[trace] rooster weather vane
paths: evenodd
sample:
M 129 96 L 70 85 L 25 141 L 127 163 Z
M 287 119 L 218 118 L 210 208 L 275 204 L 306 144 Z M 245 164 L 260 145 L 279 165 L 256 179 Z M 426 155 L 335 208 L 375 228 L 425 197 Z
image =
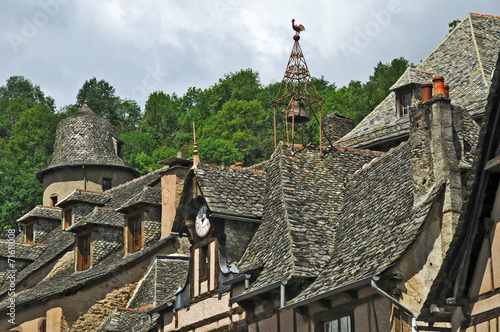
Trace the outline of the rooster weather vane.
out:
M 295 19 L 292 19 L 292 29 L 296 31 L 297 33 L 297 35 L 299 35 L 301 31 L 305 31 L 305 27 L 302 24 L 298 25 L 295 24 Z

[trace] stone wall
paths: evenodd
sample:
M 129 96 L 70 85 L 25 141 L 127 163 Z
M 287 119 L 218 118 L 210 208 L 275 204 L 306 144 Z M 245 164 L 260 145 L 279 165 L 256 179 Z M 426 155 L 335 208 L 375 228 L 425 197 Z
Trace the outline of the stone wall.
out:
M 94 265 L 116 250 L 123 250 L 124 244 L 124 232 L 122 228 L 110 227 L 99 225 L 96 231 L 93 232 L 91 237 L 92 243 L 92 265 Z
M 39 218 L 36 222 L 34 226 L 34 239 L 36 243 L 44 243 L 45 238 L 47 235 L 49 233 L 56 228 L 61 225 L 61 221 L 59 220 L 49 219 Z
M 322 128 L 332 143 L 334 143 L 352 130 L 355 126 L 355 122 L 352 120 L 335 113 L 329 113 L 322 121 Z M 324 135 L 322 137 L 322 145 L 329 145 L 328 141 Z
M 160 239 L 161 233 L 161 207 L 151 207 L 145 211 L 143 215 L 143 237 L 144 247 L 146 247 Z
M 257 228 L 257 224 L 246 222 L 229 220 L 225 219 L 225 231 L 226 237 L 225 244 L 227 256 L 227 263 L 229 267 L 231 263 L 236 263 L 239 261 L 253 236 Z
M 136 287 L 138 283 L 132 283 L 108 293 L 105 298 L 97 302 L 89 309 L 87 313 L 78 318 L 71 327 L 70 331 L 74 332 L 95 331 L 100 324 L 105 320 L 115 307 L 125 307 Z

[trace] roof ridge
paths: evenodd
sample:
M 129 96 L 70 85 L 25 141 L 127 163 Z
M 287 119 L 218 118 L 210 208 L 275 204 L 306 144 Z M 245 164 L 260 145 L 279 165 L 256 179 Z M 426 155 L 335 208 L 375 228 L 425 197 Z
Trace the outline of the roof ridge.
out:
M 415 67 L 410 67 L 412 66 L 408 67 L 411 69 L 420 71 L 432 74 L 432 72 L 430 71 Z
M 392 148 L 388 151 L 386 152 L 382 155 L 371 160 L 363 165 L 357 170 L 353 173 L 347 177 L 349 179 L 355 176 L 355 175 L 372 166 L 384 157 L 392 154 L 393 152 L 394 151 L 399 149 L 409 143 L 407 142 L 409 141 L 403 141 L 397 146 Z
M 282 165 L 283 161 L 284 153 L 285 152 L 283 148 L 288 145 L 283 144 L 281 148 L 281 152 L 279 156 L 277 156 L 279 159 L 278 165 L 279 164 L 278 170 L 280 178 L 280 197 L 281 195 L 280 203 L 283 207 L 284 211 L 284 215 L 286 227 L 286 235 L 288 239 L 288 245 L 292 248 L 287 252 L 290 253 L 292 260 L 292 271 L 291 275 L 293 276 L 296 268 L 295 260 L 295 256 L 292 243 L 293 243 L 293 239 L 290 224 L 290 219 L 289 217 L 287 200 L 285 199 L 284 186 L 285 185 L 283 179 L 284 178 Z M 290 278 L 287 276 L 287 280 Z
M 153 171 L 154 172 L 149 172 L 131 180 L 127 182 L 121 184 L 105 191 L 107 193 L 108 193 L 112 194 L 116 188 L 117 189 L 122 188 L 132 183 L 134 183 L 147 177 L 147 176 L 162 172 L 171 167 L 167 165 Z
M 208 167 L 215 168 L 215 167 L 227 169 L 227 170 L 246 171 L 258 172 L 264 174 L 265 174 L 265 171 L 253 168 L 247 167 L 238 168 L 240 167 L 234 167 L 222 165 L 213 164 L 209 163 L 203 163 L 203 162 L 201 163 L 202 167 Z
M 475 13 L 471 13 L 473 12 L 469 13 L 469 15 L 473 15 L 477 16 L 488 17 L 500 18 L 500 16 L 492 15 L 485 14 Z
M 104 192 L 102 192 L 93 190 L 82 189 L 80 188 L 77 188 L 71 193 L 78 192 L 76 191 L 81 192 L 94 194 L 105 195 L 113 196 L 115 194 L 102 191 Z
M 472 19 L 469 19 L 469 23 L 471 32 L 471 37 L 473 41 L 476 55 L 477 57 L 480 69 L 481 75 L 483 79 L 485 86 L 489 86 L 488 85 L 484 72 L 483 64 L 482 63 L 481 58 L 474 31 L 474 28 L 472 24 Z M 471 16 L 470 12 L 469 14 L 469 18 Z

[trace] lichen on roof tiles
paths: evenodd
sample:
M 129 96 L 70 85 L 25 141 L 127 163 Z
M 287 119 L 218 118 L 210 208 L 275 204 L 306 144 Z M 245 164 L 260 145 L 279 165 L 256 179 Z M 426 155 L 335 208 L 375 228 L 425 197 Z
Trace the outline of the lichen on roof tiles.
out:
M 413 205 L 413 187 L 410 174 L 411 154 L 411 147 L 409 143 L 404 143 L 372 163 L 366 168 L 358 172 L 349 179 L 346 185 L 345 202 L 342 211 L 334 248 L 329 261 L 320 275 L 311 285 L 298 296 L 286 304 L 293 304 L 362 279 L 381 273 L 397 260 L 414 240 L 425 220 L 431 207 L 441 188 L 439 184 L 433 187 L 428 199 L 422 204 L 418 206 Z
M 263 193 L 264 189 L 265 174 L 262 170 L 243 168 L 233 168 L 222 166 L 218 166 L 207 164 L 200 164 L 194 171 L 200 188 L 211 212 L 253 218 L 261 218 L 264 205 Z
M 332 149 L 322 158 L 317 150 L 303 149 L 292 155 L 291 146 L 280 144 L 271 158 L 267 167 L 266 200 L 262 223 L 251 241 L 238 265 L 240 272 L 248 272 L 263 269 L 249 291 L 249 292 L 278 281 L 292 277 L 314 277 L 327 261 L 332 251 L 340 214 L 340 210 L 344 200 L 343 195 L 345 178 L 368 161 L 380 155 L 379 153 L 349 149 Z

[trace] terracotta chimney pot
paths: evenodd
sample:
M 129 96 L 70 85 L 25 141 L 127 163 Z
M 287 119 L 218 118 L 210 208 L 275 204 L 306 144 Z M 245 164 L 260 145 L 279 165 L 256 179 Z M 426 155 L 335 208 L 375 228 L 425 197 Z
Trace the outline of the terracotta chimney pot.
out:
M 422 103 L 427 101 L 431 100 L 432 96 L 432 94 L 433 84 L 429 83 L 427 83 L 422 85 L 422 92 L 421 101 Z
M 444 91 L 445 97 L 449 98 L 449 85 L 444 85 Z
M 444 84 L 444 80 L 443 76 L 437 76 L 433 78 L 434 90 L 434 96 L 439 96 L 439 95 L 443 96 L 445 93 Z
M 235 165 L 235 167 L 239 168 L 243 168 L 244 163 L 242 162 L 236 162 Z

